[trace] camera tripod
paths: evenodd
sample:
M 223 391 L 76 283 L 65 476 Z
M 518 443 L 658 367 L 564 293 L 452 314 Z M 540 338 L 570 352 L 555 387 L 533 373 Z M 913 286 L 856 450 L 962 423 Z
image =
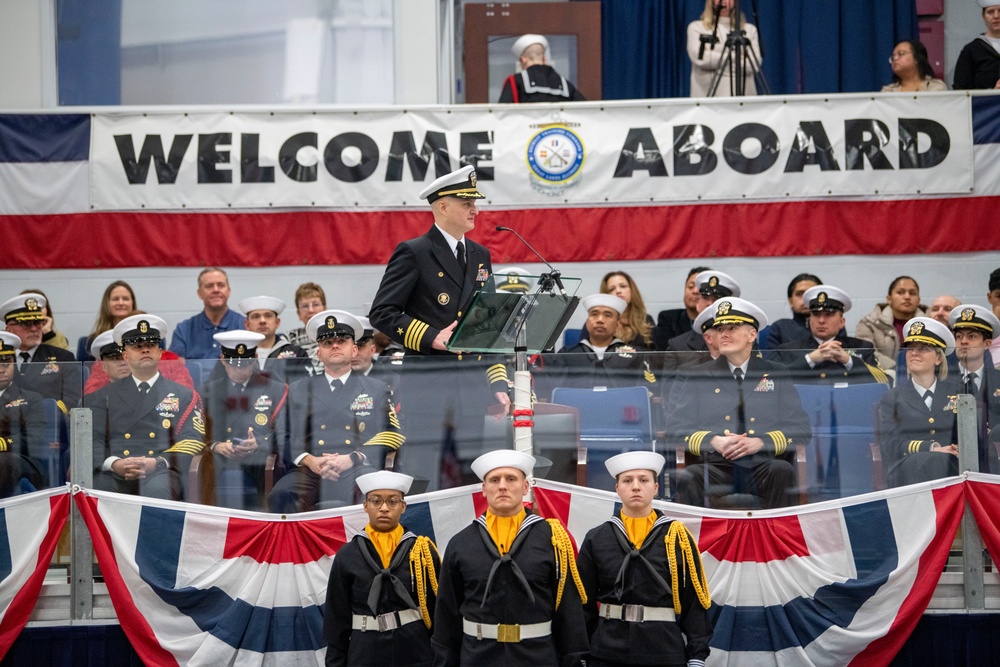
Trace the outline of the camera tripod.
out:
M 707 95 L 711 97 L 717 96 L 723 73 L 729 73 L 731 96 L 745 96 L 747 70 L 748 66 L 752 72 L 758 93 L 769 94 L 769 88 L 760 67 L 760 60 L 751 43 L 741 22 L 740 0 L 734 0 L 730 13 L 730 24 L 732 28 L 727 35 L 718 66 L 713 74 Z M 703 55 L 706 45 L 712 47 L 719 42 L 718 30 L 722 7 L 721 3 L 714 5 L 713 22 L 713 31 L 711 35 L 702 35 L 699 59 Z

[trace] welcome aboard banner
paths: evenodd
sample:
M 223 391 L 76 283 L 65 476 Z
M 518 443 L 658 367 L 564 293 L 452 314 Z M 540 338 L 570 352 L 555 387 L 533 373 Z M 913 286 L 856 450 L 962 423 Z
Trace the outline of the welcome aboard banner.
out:
M 972 119 L 970 98 L 959 94 L 814 97 L 706 101 L 672 100 L 572 105 L 469 106 L 302 112 L 132 112 L 96 114 L 93 118 L 90 156 L 91 206 L 98 210 L 229 209 L 291 207 L 354 209 L 423 206 L 416 196 L 422 185 L 464 164 L 474 164 L 488 204 L 496 207 L 605 206 L 676 202 L 965 193 L 973 190 Z

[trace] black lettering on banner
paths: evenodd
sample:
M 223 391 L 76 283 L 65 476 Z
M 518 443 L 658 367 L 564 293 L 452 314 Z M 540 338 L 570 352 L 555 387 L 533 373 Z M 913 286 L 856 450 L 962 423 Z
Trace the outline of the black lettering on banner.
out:
M 845 124 L 845 161 L 847 170 L 863 170 L 866 156 L 873 170 L 890 170 L 894 168 L 881 148 L 889 143 L 889 128 L 883 122 L 876 119 L 846 119 Z
M 130 185 L 146 183 L 151 160 L 156 174 L 158 184 L 175 184 L 184 155 L 193 137 L 189 134 L 175 135 L 168 155 L 165 159 L 161 135 L 154 134 L 145 136 L 138 159 L 136 159 L 132 135 L 115 135 L 114 138 L 126 177 Z
M 274 183 L 274 166 L 262 167 L 259 162 L 259 134 L 241 134 L 240 160 L 241 168 L 241 183 Z
M 713 172 L 718 163 L 718 156 L 709 148 L 714 141 L 714 132 L 707 126 L 697 125 L 682 125 L 674 127 L 673 162 L 675 176 L 703 175 Z
M 318 148 L 318 134 L 314 132 L 303 132 L 289 137 L 282 145 L 279 150 L 279 167 L 291 180 L 298 182 L 316 182 L 318 175 L 318 164 L 310 165 L 304 165 L 298 161 L 298 151 L 305 147 Z
M 211 133 L 209 134 L 199 134 L 197 154 L 198 178 L 197 183 L 202 184 L 225 183 L 232 183 L 233 179 L 232 169 L 228 165 L 230 161 L 230 150 L 219 150 L 219 146 L 230 147 L 232 142 L 232 133 Z M 218 169 L 217 165 L 227 165 L 225 168 Z
M 760 123 L 745 123 L 734 128 L 726 136 L 723 143 L 723 156 L 728 165 L 737 172 L 749 175 L 759 174 L 765 171 L 775 164 L 779 156 L 780 145 L 776 133 L 770 128 Z M 754 157 L 747 157 L 743 152 L 743 143 L 748 139 L 756 139 L 760 145 L 760 150 L 758 155 Z
M 621 150 L 619 160 L 615 169 L 614 178 L 631 177 L 635 171 L 646 170 L 650 176 L 669 176 L 659 149 L 650 127 L 644 128 L 630 128 Z
M 326 146 L 324 152 L 324 163 L 328 172 L 337 179 L 346 182 L 359 182 L 369 177 L 376 169 L 379 158 L 379 151 L 375 141 L 365 134 L 354 132 L 348 132 L 335 136 Z M 357 147 L 361 153 L 361 158 L 358 164 L 349 167 L 343 160 L 343 151 L 349 147 Z
M 946 158 L 950 150 L 950 137 L 945 127 L 933 120 L 918 118 L 900 118 L 898 122 L 899 146 L 899 169 L 927 169 L 938 165 Z M 930 145 L 923 153 L 919 153 L 918 140 L 920 133 L 930 138 Z
M 445 175 L 451 171 L 445 132 L 427 131 L 419 153 L 417 151 L 412 131 L 400 131 L 393 134 L 387 160 L 386 182 L 402 181 L 404 169 L 404 157 L 410 168 L 410 174 L 414 182 L 421 182 L 425 180 L 430 161 L 433 155 L 435 170 L 435 178 Z
M 493 132 L 474 132 L 460 133 L 460 166 L 471 165 L 476 169 L 477 179 L 494 181 L 494 168 L 490 166 L 481 166 L 479 162 L 492 162 L 493 156 Z
M 822 123 L 818 121 L 801 121 L 795 134 L 785 168 L 785 173 L 804 171 L 804 167 L 808 165 L 818 165 L 821 171 L 839 171 L 840 169 L 834 154 L 834 150 Z

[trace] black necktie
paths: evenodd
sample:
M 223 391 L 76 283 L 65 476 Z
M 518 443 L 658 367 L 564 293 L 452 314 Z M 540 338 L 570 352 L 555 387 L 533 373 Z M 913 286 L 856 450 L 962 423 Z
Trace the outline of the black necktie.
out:
M 335 379 L 330 382 L 330 386 L 332 393 L 344 386 L 342 381 L 338 379 Z
M 31 359 L 31 357 L 29 353 L 25 352 L 21 352 L 19 356 L 21 357 L 22 363 L 29 363 Z
M 929 410 L 933 403 L 933 392 L 929 390 L 925 392 L 923 398 L 926 406 Z
M 243 384 L 233 383 L 233 388 L 236 393 L 243 394 L 245 390 L 245 386 Z
M 456 256 L 462 274 L 465 274 L 467 265 L 466 261 L 465 250 L 463 242 L 459 241 L 456 248 Z
M 738 394 L 737 415 L 737 432 L 742 435 L 746 430 L 746 426 L 745 407 L 743 389 L 744 375 L 741 368 L 737 368 L 733 370 L 733 375 L 737 383 Z
M 141 382 L 138 386 L 138 390 L 141 396 L 145 396 L 150 391 L 150 385 L 146 382 Z
M 978 391 L 975 374 L 970 373 L 965 376 L 964 387 L 964 393 L 976 396 L 978 395 Z

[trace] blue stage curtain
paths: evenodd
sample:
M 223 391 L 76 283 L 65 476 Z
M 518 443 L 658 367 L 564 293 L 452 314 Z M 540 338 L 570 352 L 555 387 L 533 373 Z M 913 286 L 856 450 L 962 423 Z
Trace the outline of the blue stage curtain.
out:
M 896 41 L 919 36 L 915 0 L 825 0 L 821 2 L 801 0 L 758 0 L 759 16 L 754 20 L 751 0 L 740 3 L 750 22 L 757 24 L 761 36 L 764 72 L 771 94 L 822 93 L 877 91 L 892 78 L 887 60 Z M 602 23 L 603 99 L 627 99 L 689 96 L 690 87 L 690 64 L 686 52 L 686 26 L 699 17 L 704 7 L 704 0 L 602 0 Z

